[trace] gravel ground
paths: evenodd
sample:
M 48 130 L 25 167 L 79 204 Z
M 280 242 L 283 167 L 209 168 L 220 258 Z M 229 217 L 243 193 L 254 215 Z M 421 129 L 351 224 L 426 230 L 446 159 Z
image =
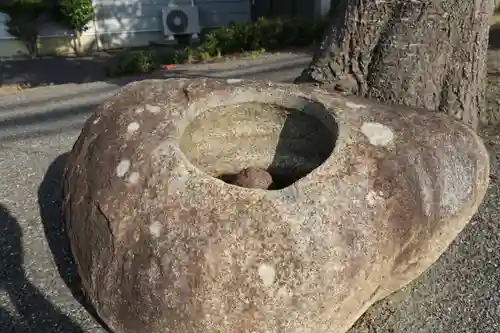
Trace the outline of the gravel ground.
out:
M 30 138 L 1 145 L 0 154 L 0 220 L 0 333 L 57 332 L 105 332 L 95 320 L 89 315 L 75 298 L 67 285 L 72 283 L 70 277 L 74 277 L 74 269 L 68 256 L 58 214 L 58 185 L 61 163 L 48 167 L 60 154 L 68 150 L 78 134 L 76 130 L 52 136 L 38 137 L 34 140 Z

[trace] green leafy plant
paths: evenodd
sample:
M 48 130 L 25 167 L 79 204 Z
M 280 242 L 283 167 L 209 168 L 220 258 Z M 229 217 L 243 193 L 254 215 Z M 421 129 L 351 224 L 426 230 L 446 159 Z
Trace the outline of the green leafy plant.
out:
M 171 64 L 175 63 L 175 60 L 177 53 L 174 49 L 162 47 L 156 49 L 153 53 L 155 54 L 155 61 L 159 64 Z
M 212 59 L 212 55 L 207 52 L 203 51 L 199 53 L 199 56 L 200 60 L 204 61 L 208 61 Z
M 191 63 L 197 60 L 205 61 L 220 57 L 231 53 L 244 52 L 248 53 L 250 57 L 255 58 L 265 51 L 296 46 L 306 46 L 321 39 L 324 31 L 326 20 L 318 20 L 313 23 L 303 20 L 283 18 L 273 19 L 261 18 L 253 22 L 232 23 L 225 27 L 210 30 L 204 34 L 201 44 L 196 47 L 188 47 L 178 50 L 160 48 L 148 51 L 148 57 L 144 54 L 131 56 L 130 52 L 125 55 L 120 54 L 113 62 L 114 70 L 108 71 L 114 75 L 134 74 L 134 70 L 144 73 L 159 68 L 161 64 L 178 64 Z M 148 66 L 140 66 L 136 64 L 145 62 Z M 116 62 L 122 64 L 117 67 Z
M 112 58 L 106 69 L 106 74 L 111 77 L 116 76 L 139 74 L 149 73 L 159 68 L 159 64 L 156 57 L 154 53 L 146 51 L 133 51 L 129 52 L 123 52 Z
M 0 7 L 0 11 L 8 14 L 10 18 L 7 24 L 8 30 L 9 33 L 21 40 L 26 47 L 31 57 L 38 56 L 38 42 L 39 34 L 38 30 L 39 26 L 39 18 L 50 9 L 53 5 L 50 1 L 44 0 L 19 0 L 15 1 L 11 1 Z
M 211 31 L 204 34 L 204 36 L 201 45 L 199 45 L 197 49 L 201 52 L 205 52 L 208 54 L 212 55 L 212 56 L 218 53 L 221 54 L 217 37 L 214 32 L 215 31 Z
M 194 50 L 190 47 L 186 47 L 183 51 L 183 52 L 185 55 L 185 62 L 190 63 L 192 63 L 195 59 L 195 50 Z
M 87 24 L 95 18 L 95 10 L 91 0 L 59 0 L 59 1 L 56 7 L 56 14 L 55 16 L 59 22 L 69 29 L 73 30 L 75 37 L 75 52 L 80 53 L 82 50 L 81 37 L 82 33 L 88 29 Z

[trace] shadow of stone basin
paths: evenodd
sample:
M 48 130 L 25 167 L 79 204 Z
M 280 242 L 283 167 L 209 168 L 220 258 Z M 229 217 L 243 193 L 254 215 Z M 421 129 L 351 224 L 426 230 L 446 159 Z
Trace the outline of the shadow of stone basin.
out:
M 164 80 L 147 80 L 130 84 L 96 110 L 85 126 L 69 156 L 64 182 L 64 201 L 62 205 L 72 251 L 86 295 L 110 330 L 121 333 L 178 331 L 183 332 L 345 332 L 373 303 L 409 283 L 435 262 L 474 214 L 486 191 L 489 170 L 488 155 L 480 138 L 466 126 L 447 116 L 405 107 L 386 106 L 362 99 L 347 98 L 314 88 L 264 82 L 202 78 L 180 78 Z M 232 178 L 251 167 L 272 178 L 269 188 L 250 188 L 235 185 Z

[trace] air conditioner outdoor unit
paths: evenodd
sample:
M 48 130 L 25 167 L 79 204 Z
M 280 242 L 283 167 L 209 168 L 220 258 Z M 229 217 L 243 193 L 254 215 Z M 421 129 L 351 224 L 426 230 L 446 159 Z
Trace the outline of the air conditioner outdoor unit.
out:
M 168 39 L 173 40 L 175 35 L 192 35 L 192 38 L 197 38 L 200 31 L 198 6 L 193 6 L 185 5 L 183 6 L 175 6 L 162 8 L 162 18 L 164 30 L 164 34 Z

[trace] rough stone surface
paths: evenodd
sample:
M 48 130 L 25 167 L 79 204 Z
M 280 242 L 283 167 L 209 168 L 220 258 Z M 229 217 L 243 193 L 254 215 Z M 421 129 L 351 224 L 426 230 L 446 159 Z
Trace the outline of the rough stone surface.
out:
M 128 85 L 101 106 L 86 123 L 68 159 L 64 183 L 63 209 L 73 252 L 86 294 L 99 314 L 114 332 L 176 332 L 183 333 L 206 332 L 345 332 L 370 305 L 410 282 L 433 264 L 472 217 L 485 193 L 489 170 L 488 155 L 482 142 L 468 127 L 446 116 L 403 107 L 384 106 L 364 100 L 332 95 L 316 88 L 251 81 L 231 82 L 212 79 L 147 80 Z M 263 168 L 281 185 L 269 190 L 234 187 L 217 178 L 224 174 L 235 174 L 248 167 Z
M 243 170 L 237 174 L 232 182 L 232 184 L 246 188 L 250 188 L 269 189 L 273 183 L 273 179 L 268 171 L 258 168 L 249 167 Z

